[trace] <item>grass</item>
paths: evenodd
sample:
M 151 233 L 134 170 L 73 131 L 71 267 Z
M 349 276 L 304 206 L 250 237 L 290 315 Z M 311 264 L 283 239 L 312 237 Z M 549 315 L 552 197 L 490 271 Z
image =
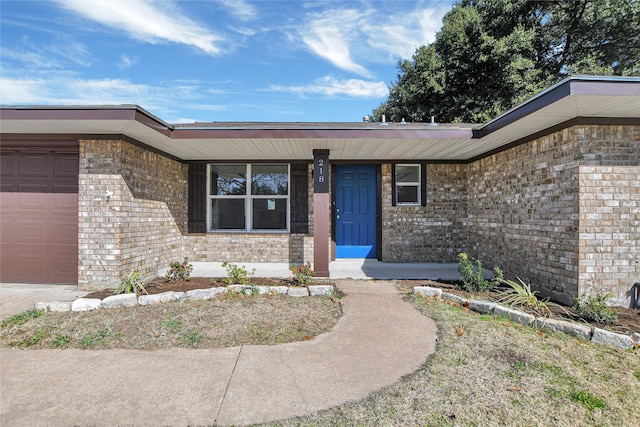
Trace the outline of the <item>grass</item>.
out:
M 623 351 L 582 341 L 566 335 L 537 330 L 511 322 L 507 319 L 481 315 L 447 303 L 409 296 L 410 301 L 423 313 L 435 320 L 438 326 L 437 350 L 416 373 L 364 400 L 303 417 L 267 424 L 271 426 L 397 426 L 622 426 L 637 425 L 637 403 L 640 399 L 640 380 L 639 376 L 640 350 Z
M 341 307 L 328 297 L 298 298 L 277 295 L 259 296 L 245 296 L 241 294 L 224 294 L 220 298 L 208 301 L 190 300 L 155 305 L 71 313 L 41 312 L 24 312 L 3 322 L 0 332 L 0 344 L 20 348 L 59 348 L 101 349 L 116 348 L 154 349 L 173 347 L 206 348 L 256 344 L 274 344 L 305 340 L 328 331 L 333 328 L 341 315 Z
M 437 349 L 417 372 L 359 402 L 353 402 L 307 416 L 266 424 L 270 426 L 559 426 L 627 426 L 637 424 L 637 403 L 640 399 L 640 349 L 624 351 L 583 341 L 569 336 L 520 325 L 503 318 L 479 314 L 453 304 L 407 295 L 408 300 L 423 314 L 432 318 L 438 325 Z M 161 305 L 68 314 L 62 313 L 31 314 L 3 323 L 0 338 L 3 344 L 12 343 L 17 347 L 40 348 L 153 348 L 173 346 L 200 348 L 249 344 L 268 344 L 305 339 L 332 328 L 340 314 L 340 307 L 328 298 L 290 298 L 278 296 L 246 296 L 236 294 L 210 301 L 185 301 Z

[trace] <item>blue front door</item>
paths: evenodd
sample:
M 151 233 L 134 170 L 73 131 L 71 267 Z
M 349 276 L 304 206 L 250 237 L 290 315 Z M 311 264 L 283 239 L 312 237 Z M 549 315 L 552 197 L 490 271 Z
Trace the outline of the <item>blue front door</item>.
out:
M 376 166 L 372 165 L 342 166 L 338 165 L 336 169 L 335 199 L 336 249 L 336 258 L 376 258 L 376 239 L 377 235 L 376 218 Z

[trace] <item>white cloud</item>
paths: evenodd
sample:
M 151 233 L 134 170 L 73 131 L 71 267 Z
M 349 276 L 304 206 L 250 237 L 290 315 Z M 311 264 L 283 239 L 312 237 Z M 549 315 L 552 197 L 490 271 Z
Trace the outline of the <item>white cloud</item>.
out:
M 367 43 L 376 50 L 385 54 L 390 60 L 407 59 L 411 57 L 419 46 L 434 42 L 436 33 L 442 27 L 442 18 L 449 9 L 442 7 L 437 9 L 431 8 L 417 9 L 410 13 L 399 13 L 380 21 L 371 21 L 363 25 L 362 31 L 367 35 Z
M 243 0 L 221 0 L 220 2 L 223 6 L 227 8 L 229 13 L 239 19 L 245 21 L 251 20 L 256 18 L 258 14 L 257 11 L 253 5 L 248 4 Z
M 181 13 L 175 3 L 167 1 L 158 2 L 151 0 L 58 0 L 59 4 L 69 10 L 111 28 L 129 33 L 134 38 L 153 44 L 170 42 L 188 45 L 213 55 L 218 55 L 222 53 L 222 38 Z
M 31 104 L 35 104 L 48 103 L 42 100 L 50 96 L 46 93 L 46 81 L 41 79 L 22 79 L 0 78 L 0 104 L 10 105 Z
M 134 65 L 138 63 L 139 59 L 136 57 L 130 57 L 128 56 L 123 54 L 120 59 L 118 66 L 121 69 L 127 69 Z
M 383 82 L 376 82 L 354 79 L 339 80 L 330 76 L 326 76 L 318 79 L 312 84 L 304 86 L 295 86 L 273 85 L 268 89 L 272 91 L 294 93 L 300 95 L 310 95 L 319 94 L 327 96 L 337 96 L 341 95 L 356 98 L 382 98 L 388 96 L 388 86 Z
M 355 62 L 351 54 L 352 45 L 357 44 L 358 34 L 358 22 L 364 19 L 364 14 L 355 10 L 340 9 L 327 11 L 317 14 L 313 14 L 309 22 L 300 31 L 301 40 L 313 53 L 327 60 L 338 67 L 365 77 L 370 77 L 371 73 L 364 67 Z
M 414 9 L 408 11 L 404 8 L 390 12 L 386 9 L 360 3 L 358 8 L 332 8 L 321 12 L 313 11 L 308 13 L 302 24 L 298 26 L 293 35 L 288 34 L 291 42 L 299 41 L 314 54 L 323 58 L 339 68 L 371 79 L 371 74 L 365 65 L 372 63 L 394 63 L 399 59 L 410 58 L 418 47 L 434 41 L 436 33 L 441 26 L 442 17 L 451 7 L 448 2 L 438 6 L 426 6 L 419 2 Z M 395 3 L 403 6 L 407 3 Z
M 156 114 L 172 114 L 175 102 L 190 100 L 197 98 L 199 92 L 195 86 L 172 81 L 155 86 L 144 84 L 137 84 L 125 79 L 84 79 L 62 73 L 52 76 L 25 79 L 17 77 L 0 78 L 0 103 L 10 105 L 108 105 L 131 104 L 140 105 Z

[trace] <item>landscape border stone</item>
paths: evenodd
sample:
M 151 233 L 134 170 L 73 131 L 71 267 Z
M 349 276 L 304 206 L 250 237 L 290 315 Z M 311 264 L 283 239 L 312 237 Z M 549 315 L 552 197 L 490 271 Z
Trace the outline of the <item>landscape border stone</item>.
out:
M 72 302 L 39 302 L 35 304 L 35 310 L 46 310 L 54 312 L 67 312 L 71 311 Z
M 335 291 L 334 285 L 312 285 L 307 288 L 303 287 L 271 286 L 231 285 L 230 286 L 191 290 L 184 292 L 177 292 L 171 291 L 149 295 L 124 294 L 107 296 L 104 300 L 89 298 L 80 298 L 70 302 L 35 302 L 35 310 L 46 310 L 54 312 L 85 311 L 107 308 L 140 306 L 172 302 L 183 298 L 190 299 L 208 300 L 226 292 L 243 293 L 247 295 L 252 295 L 255 288 L 260 295 L 270 294 L 288 295 L 294 297 L 319 296 L 331 296 Z
M 474 300 L 467 300 L 457 295 L 447 293 L 438 288 L 419 286 L 413 288 L 413 294 L 420 296 L 437 297 L 462 304 L 474 311 L 484 314 L 493 314 L 499 316 L 505 316 L 515 322 L 531 326 L 535 328 L 545 328 L 577 337 L 598 344 L 610 345 L 627 351 L 635 345 L 640 345 L 640 333 L 638 332 L 628 335 L 605 330 L 585 324 L 541 317 L 536 317 L 530 314 L 506 307 L 494 302 Z

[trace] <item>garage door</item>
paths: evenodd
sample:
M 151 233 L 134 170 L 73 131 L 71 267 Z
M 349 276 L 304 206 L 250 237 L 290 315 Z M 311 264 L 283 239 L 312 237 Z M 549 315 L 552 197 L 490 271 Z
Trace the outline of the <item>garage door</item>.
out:
M 24 142 L 12 144 L 3 140 L 3 149 L 0 154 L 2 171 L 0 201 L 0 281 L 6 282 L 77 284 L 78 232 L 78 152 L 77 143 L 62 144 L 55 141 L 55 152 L 43 142 L 39 145 L 32 142 L 26 147 Z

